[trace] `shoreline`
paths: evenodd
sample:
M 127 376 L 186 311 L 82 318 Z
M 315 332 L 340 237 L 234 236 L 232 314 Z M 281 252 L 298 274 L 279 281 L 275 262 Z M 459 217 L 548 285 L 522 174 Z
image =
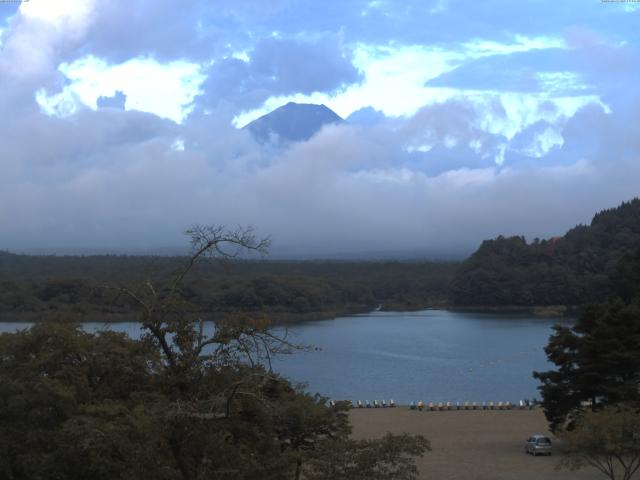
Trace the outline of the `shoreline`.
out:
M 569 318 L 578 316 L 581 306 L 556 305 L 544 306 L 521 306 L 517 305 L 501 306 L 486 306 L 481 305 L 469 306 L 459 306 L 438 304 L 426 306 L 413 306 L 409 308 L 385 308 L 385 306 L 380 310 L 365 308 L 358 308 L 300 313 L 290 312 L 237 312 L 243 315 L 252 316 L 265 315 L 271 318 L 273 327 L 301 324 L 308 322 L 330 320 L 340 317 L 371 314 L 377 312 L 391 312 L 404 313 L 431 310 L 442 310 L 450 312 L 506 315 L 510 314 L 529 315 L 540 318 Z M 137 322 L 137 313 L 106 313 L 102 312 L 86 313 L 81 313 L 69 311 L 53 311 L 51 312 L 0 312 L 0 323 L 37 323 L 54 316 L 67 316 L 80 323 L 88 322 L 95 323 L 122 323 Z M 213 317 L 206 321 L 215 321 L 215 315 L 201 315 L 205 317 L 208 316 Z M 225 313 L 232 316 L 234 313 L 229 312 Z M 225 312 L 217 315 L 224 316 Z M 399 305 L 390 305 L 394 307 Z
M 536 317 L 545 318 L 569 318 L 578 315 L 582 307 L 579 305 L 535 305 L 531 306 L 523 305 L 502 305 L 498 306 L 484 305 L 457 306 L 453 305 L 445 308 L 446 310 L 454 312 L 471 313 L 515 314 L 528 314 Z

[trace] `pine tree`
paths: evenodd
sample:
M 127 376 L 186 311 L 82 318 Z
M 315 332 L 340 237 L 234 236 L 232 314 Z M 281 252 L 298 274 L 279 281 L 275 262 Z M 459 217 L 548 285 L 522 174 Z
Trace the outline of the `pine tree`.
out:
M 607 302 L 586 307 L 575 326 L 570 328 L 557 326 L 545 349 L 548 359 L 557 366 L 556 370 L 544 372 L 534 372 L 534 377 L 543 382 L 540 387 L 545 413 L 553 430 L 571 425 L 587 401 L 594 410 L 609 405 L 640 402 L 639 382 L 640 378 L 640 251 L 633 256 L 624 256 L 611 280 L 613 294 Z

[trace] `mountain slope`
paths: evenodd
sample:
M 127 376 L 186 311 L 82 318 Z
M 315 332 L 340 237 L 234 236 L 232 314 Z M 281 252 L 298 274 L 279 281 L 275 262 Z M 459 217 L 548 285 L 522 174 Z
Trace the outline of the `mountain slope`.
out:
M 460 267 L 450 286 L 450 301 L 457 305 L 577 305 L 604 300 L 609 293 L 609 277 L 615 270 L 619 260 L 625 255 L 636 252 L 640 247 L 640 199 L 636 198 L 617 207 L 597 213 L 589 226 L 580 225 L 567 232 L 565 236 L 529 243 L 522 237 L 499 237 L 493 240 L 484 241 L 478 250 Z
M 249 130 L 257 141 L 264 143 L 282 143 L 302 141 L 308 140 L 324 126 L 330 124 L 340 124 L 346 122 L 325 105 L 307 104 L 299 104 L 291 102 L 263 116 L 250 123 L 243 128 Z

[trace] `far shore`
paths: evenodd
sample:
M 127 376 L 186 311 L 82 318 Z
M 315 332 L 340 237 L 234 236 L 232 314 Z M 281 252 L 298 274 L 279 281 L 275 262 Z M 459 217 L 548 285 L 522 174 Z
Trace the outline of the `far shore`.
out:
M 569 318 L 577 316 L 580 310 L 579 306 L 554 305 L 546 306 L 521 306 L 517 305 L 501 306 L 482 305 L 468 306 L 457 306 L 439 304 L 424 306 L 414 306 L 402 308 L 398 305 L 382 306 L 381 310 L 358 308 L 352 309 L 310 312 L 303 313 L 287 312 L 267 312 L 266 316 L 271 318 L 274 326 L 282 326 L 299 324 L 311 321 L 331 320 L 340 317 L 373 313 L 377 311 L 389 313 L 393 312 L 404 313 L 428 310 L 444 310 L 452 312 L 508 315 L 506 314 L 529 315 L 542 318 Z M 115 313 L 95 312 L 83 313 L 64 311 L 51 311 L 49 312 L 0 312 L 0 323 L 35 323 L 59 315 L 80 322 L 112 323 L 138 322 L 137 313 Z M 266 314 L 263 312 L 237 312 L 249 316 Z M 214 320 L 211 315 L 204 313 L 200 314 L 208 320 Z M 220 316 L 225 316 L 223 312 Z
M 484 313 L 507 314 L 526 314 L 543 318 L 550 318 L 573 317 L 578 315 L 581 307 L 576 305 L 537 305 L 533 306 L 519 305 L 506 305 L 502 306 L 484 305 L 474 305 L 472 306 L 448 306 L 444 309 L 454 312 Z

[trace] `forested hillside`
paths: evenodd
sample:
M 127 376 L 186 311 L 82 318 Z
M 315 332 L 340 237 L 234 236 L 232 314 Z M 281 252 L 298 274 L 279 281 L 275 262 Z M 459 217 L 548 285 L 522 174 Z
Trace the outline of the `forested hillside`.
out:
M 260 312 L 279 322 L 328 317 L 340 314 L 369 311 L 381 304 L 386 309 L 417 309 L 446 303 L 448 285 L 458 264 L 430 262 L 350 262 L 314 261 L 300 262 L 255 260 L 202 263 L 182 289 L 194 308 L 209 316 L 233 313 Z M 38 319 L 50 313 L 71 312 L 85 320 L 132 320 L 133 306 L 129 300 L 118 296 L 112 287 L 141 285 L 145 282 L 169 277 L 187 259 L 179 257 L 105 256 L 70 257 L 16 255 L 0 252 L 0 319 Z
M 604 300 L 609 293 L 608 276 L 613 273 L 619 260 L 625 255 L 632 253 L 640 247 L 640 199 L 636 198 L 617 207 L 597 213 L 589 226 L 580 225 L 567 232 L 564 236 L 545 240 L 534 239 L 530 244 L 522 237 L 501 237 L 483 242 L 480 247 L 458 270 L 450 286 L 450 301 L 457 305 L 577 305 Z

